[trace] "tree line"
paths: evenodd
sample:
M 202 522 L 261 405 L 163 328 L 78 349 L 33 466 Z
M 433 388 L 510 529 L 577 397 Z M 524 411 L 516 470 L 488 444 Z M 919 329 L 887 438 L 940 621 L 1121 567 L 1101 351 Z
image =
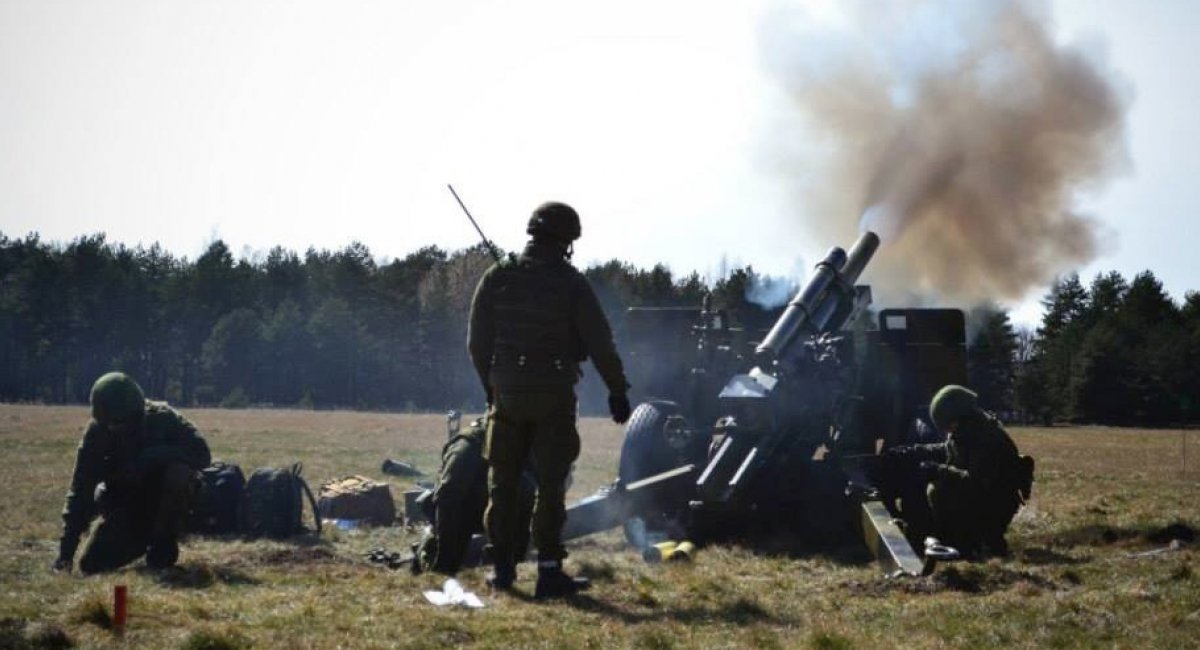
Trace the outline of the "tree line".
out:
M 15 240 L 0 233 L 0 400 L 57 403 L 86 403 L 91 383 L 101 374 L 117 367 L 137 378 L 149 395 L 184 405 L 253 405 L 404 410 L 481 409 L 485 398 L 465 349 L 467 314 L 476 281 L 493 261 L 482 245 L 452 252 L 429 246 L 386 263 L 379 263 L 360 242 L 335 251 L 308 249 L 303 255 L 277 247 L 256 259 L 236 259 L 224 241 L 214 241 L 195 261 L 174 256 L 157 245 L 146 248 L 108 242 L 103 234 L 82 236 L 64 245 L 41 240 L 36 234 Z M 585 269 L 616 330 L 627 305 L 697 305 L 711 288 L 719 300 L 748 315 L 763 311 L 741 299 L 754 271 L 740 268 L 710 287 L 696 274 L 676 279 L 664 265 L 645 270 L 616 260 Z M 606 402 L 595 377 L 586 378 L 581 407 L 598 411 Z
M 236 259 L 224 242 L 215 240 L 196 260 L 177 257 L 157 246 L 129 248 L 96 233 L 60 245 L 32 235 L 17 239 L 0 234 L 0 401 L 84 403 L 93 380 L 116 367 L 136 377 L 150 395 L 183 405 L 250 406 L 405 410 L 482 409 L 484 397 L 465 350 L 466 319 L 476 281 L 493 260 L 482 246 L 453 251 L 427 246 L 403 257 L 380 263 L 361 242 L 333 251 L 311 248 L 302 254 L 278 247 L 256 257 Z M 1192 399 L 1200 386 L 1195 362 L 1200 355 L 1200 298 L 1192 292 L 1177 306 L 1147 271 L 1128 282 L 1115 273 L 1104 274 L 1086 289 L 1074 275 L 1055 283 L 1046 299 L 1047 313 L 1038 331 L 1016 331 L 1004 311 L 990 306 L 969 312 L 970 380 L 986 406 L 1016 418 L 1132 424 L 1158 424 L 1191 421 L 1200 416 Z M 779 312 L 756 305 L 747 297 L 765 278 L 749 267 L 735 268 L 710 281 L 694 273 L 677 278 L 664 264 L 645 270 L 616 259 L 584 269 L 620 339 L 627 306 L 698 306 L 706 295 L 736 323 L 749 329 L 766 328 Z M 589 368 L 580 392 L 581 411 L 602 413 L 606 401 L 602 385 Z

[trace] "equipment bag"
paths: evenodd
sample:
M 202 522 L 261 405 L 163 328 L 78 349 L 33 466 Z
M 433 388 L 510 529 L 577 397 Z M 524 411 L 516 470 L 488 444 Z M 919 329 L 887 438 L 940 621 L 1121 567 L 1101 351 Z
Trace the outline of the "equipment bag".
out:
M 238 532 L 238 513 L 246 480 L 241 468 L 235 464 L 216 461 L 200 472 L 201 488 L 188 521 L 188 532 L 210 535 L 216 535 Z
M 239 510 L 239 531 L 250 537 L 269 537 L 277 539 L 289 537 L 303 531 L 302 519 L 303 505 L 301 494 L 306 496 L 312 509 L 317 534 L 321 532 L 321 524 L 313 494 L 300 475 L 302 467 L 301 463 L 297 463 L 287 469 L 261 468 L 254 470 L 247 481 Z
M 360 476 L 351 476 L 346 478 L 325 483 L 320 487 L 317 509 L 321 518 L 356 520 L 372 525 L 385 526 L 393 524 L 396 517 L 396 508 L 389 485 Z

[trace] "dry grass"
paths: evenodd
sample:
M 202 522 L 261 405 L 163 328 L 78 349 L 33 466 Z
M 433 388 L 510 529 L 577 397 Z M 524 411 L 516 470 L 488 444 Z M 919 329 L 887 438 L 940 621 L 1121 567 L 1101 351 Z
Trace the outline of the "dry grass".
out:
M 1184 534 L 1200 523 L 1200 433 L 1092 428 L 1016 429 L 1013 436 L 1039 461 L 1035 501 L 1019 515 L 1010 537 L 1016 554 L 1010 561 L 941 567 L 933 576 L 912 580 L 884 580 L 874 566 L 821 557 L 795 558 L 758 556 L 739 548 L 706 548 L 692 565 L 645 565 L 613 532 L 573 543 L 571 564 L 593 577 L 595 588 L 584 597 L 552 604 L 531 603 L 532 571 L 521 573 L 515 596 L 488 595 L 481 570 L 465 571 L 463 585 L 483 595 L 489 607 L 481 611 L 441 610 L 427 605 L 419 592 L 439 585 L 438 577 L 389 571 L 363 561 L 362 554 L 373 546 L 405 549 L 414 532 L 398 528 L 340 532 L 289 543 L 194 539 L 185 544 L 180 569 L 157 575 L 138 564 L 113 575 L 87 578 L 51 574 L 62 498 L 85 413 L 83 408 L 0 406 L 0 466 L 8 489 L 0 505 L 0 647 L 49 647 L 68 638 L 78 646 L 223 648 L 436 647 L 830 648 L 919 647 L 1195 647 L 1200 634 L 1200 591 L 1194 543 L 1166 551 L 1170 533 Z M 388 455 L 432 472 L 446 434 L 441 416 L 338 412 L 190 410 L 185 413 L 207 435 L 216 455 L 248 468 L 302 461 L 311 483 L 356 473 L 390 481 L 397 493 L 413 483 L 380 475 L 379 464 Z M 620 429 L 602 420 L 586 420 L 581 427 L 585 445 L 572 492 L 580 497 L 611 479 L 620 443 Z M 123 638 L 109 628 L 110 589 L 119 582 L 130 586 L 130 620 Z M 1182 452 L 1184 437 L 1189 436 L 1187 474 Z

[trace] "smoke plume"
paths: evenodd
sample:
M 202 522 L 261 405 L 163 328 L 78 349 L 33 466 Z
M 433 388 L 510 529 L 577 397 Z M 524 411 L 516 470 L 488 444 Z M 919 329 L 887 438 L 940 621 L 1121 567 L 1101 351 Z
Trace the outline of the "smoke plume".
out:
M 885 243 L 864 277 L 885 300 L 971 304 L 1002 299 L 1014 300 L 1094 258 L 1103 234 L 1095 221 L 1072 209 L 1077 191 L 1101 186 L 1126 163 L 1123 120 L 1127 102 L 1101 60 L 1083 48 L 1055 43 L 1048 13 L 1041 4 L 999 0 L 896 2 L 851 1 L 774 9 L 764 26 L 764 52 L 790 103 L 779 124 L 785 136 L 772 141 L 790 183 L 795 183 L 808 234 L 848 247 L 861 228 L 875 230 Z
M 774 309 L 787 303 L 799 289 L 798 283 L 794 278 L 754 274 L 746 288 L 745 297 L 747 301 L 768 310 Z

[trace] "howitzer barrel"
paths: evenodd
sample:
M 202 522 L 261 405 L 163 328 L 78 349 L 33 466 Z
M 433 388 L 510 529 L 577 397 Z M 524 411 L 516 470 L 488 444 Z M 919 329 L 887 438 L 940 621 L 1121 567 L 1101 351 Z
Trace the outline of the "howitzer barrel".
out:
M 796 295 L 756 350 L 757 355 L 768 355 L 778 360 L 801 331 L 814 334 L 835 329 L 842 324 L 832 322 L 836 314 L 847 312 L 842 307 L 851 294 L 847 291 L 838 291 L 838 287 L 852 287 L 879 246 L 879 237 L 870 231 L 863 233 L 852 247 L 849 254 L 839 247 L 834 247 L 816 267 L 812 277 Z
M 846 318 L 851 312 L 850 303 L 853 297 L 853 288 L 859 277 L 879 246 L 880 240 L 875 233 L 868 231 L 863 233 L 850 250 L 846 261 L 839 273 L 839 281 L 834 290 L 828 291 L 817 309 L 813 312 L 811 329 L 815 332 L 832 332 L 843 326 Z
M 858 279 L 878 248 L 881 239 L 873 232 L 867 230 L 859 238 L 852 247 L 848 255 L 846 263 L 840 271 L 841 279 L 847 284 L 852 286 Z
M 789 303 L 785 310 L 756 350 L 757 355 L 769 355 L 778 358 L 791 340 L 810 322 L 812 312 L 819 304 L 829 287 L 836 279 L 839 271 L 846 261 L 846 252 L 839 247 L 834 247 L 815 268 L 813 276 Z

